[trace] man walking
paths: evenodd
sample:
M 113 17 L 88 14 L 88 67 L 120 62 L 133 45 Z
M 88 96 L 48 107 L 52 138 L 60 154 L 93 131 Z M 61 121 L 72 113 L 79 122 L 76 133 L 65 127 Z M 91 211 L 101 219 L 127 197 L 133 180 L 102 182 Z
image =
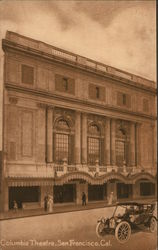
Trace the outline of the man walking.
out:
M 48 209 L 48 198 L 47 194 L 44 198 L 44 210 L 47 211 Z
M 84 206 L 85 205 L 86 207 L 86 195 L 83 191 L 82 196 L 82 206 Z

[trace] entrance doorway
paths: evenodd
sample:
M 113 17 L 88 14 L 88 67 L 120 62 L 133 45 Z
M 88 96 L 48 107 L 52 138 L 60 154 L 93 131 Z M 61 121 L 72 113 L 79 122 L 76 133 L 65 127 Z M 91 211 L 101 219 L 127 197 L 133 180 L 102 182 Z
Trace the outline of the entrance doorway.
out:
M 106 184 L 102 185 L 90 185 L 89 183 L 88 188 L 88 201 L 99 201 L 104 200 L 107 195 L 107 189 Z
M 54 198 L 54 203 L 60 203 L 75 202 L 76 200 L 76 184 L 65 184 L 61 186 L 59 186 L 55 185 L 53 190 Z
M 141 182 L 140 185 L 140 195 L 143 196 L 154 196 L 155 194 L 155 184 L 150 182 Z
M 13 207 L 13 201 L 15 200 L 17 202 L 18 206 L 18 208 L 22 208 L 22 203 L 25 202 L 38 202 L 39 200 L 40 193 L 40 189 L 41 188 L 33 186 L 35 187 L 9 187 L 9 209 L 12 209 Z
M 132 188 L 132 184 L 118 183 L 117 184 L 117 198 L 120 199 L 127 198 L 131 198 L 132 196 L 133 191 Z

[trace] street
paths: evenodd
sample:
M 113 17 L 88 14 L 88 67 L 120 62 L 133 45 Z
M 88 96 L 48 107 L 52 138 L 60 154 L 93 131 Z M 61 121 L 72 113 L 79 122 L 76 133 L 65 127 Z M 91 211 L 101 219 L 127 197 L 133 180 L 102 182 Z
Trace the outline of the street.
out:
M 110 236 L 106 236 L 101 239 L 96 236 L 95 228 L 96 228 L 97 219 L 103 216 L 109 217 L 112 213 L 114 208 L 110 207 L 108 208 L 102 208 L 94 209 L 63 213 L 53 214 L 31 217 L 0 221 L 0 234 L 1 232 L 0 250 L 21 250 L 25 249 L 34 250 L 52 250 L 62 249 L 69 250 L 76 249 L 80 250 L 95 249 L 100 250 L 106 248 L 110 250 L 120 250 L 118 249 L 127 250 L 155 250 L 157 241 L 156 237 L 156 233 L 151 233 L 147 230 L 143 232 L 134 233 L 126 244 L 119 244 L 116 239 L 114 235 Z

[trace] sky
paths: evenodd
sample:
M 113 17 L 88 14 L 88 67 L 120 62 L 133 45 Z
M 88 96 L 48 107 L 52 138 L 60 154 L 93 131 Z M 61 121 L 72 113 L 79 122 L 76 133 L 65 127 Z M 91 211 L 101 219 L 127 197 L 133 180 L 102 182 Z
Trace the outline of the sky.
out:
M 91 0 L 87 1 L 67 0 L 58 1 L 52 0 L 0 0 L 0 39 L 5 38 L 5 34 L 7 30 L 13 31 L 18 33 L 50 44 L 98 61 L 106 64 L 146 78 L 152 80 L 156 81 L 156 1 L 148 0 L 141 1 L 133 0 L 114 0 Z M 3 64 L 2 66 L 3 53 L 0 44 L 0 60 L 1 64 L 0 71 L 0 89 L 1 93 L 0 97 L 2 101 L 2 86 Z M 0 102 L 0 121 L 2 121 L 1 111 L 2 106 Z M 0 134 L 2 133 L 0 128 Z
M 127 1 L 118 0 L 114 1 L 110 0 L 73 1 L 33 0 L 2 0 L 0 3 L 0 33 L 1 37 L 5 37 L 6 30 L 10 30 L 21 34 L 79 54 L 115 67 L 147 78 L 152 80 L 156 79 L 156 13 L 155 1 L 149 0 L 141 1 L 131 0 L 133 1 L 125 0 Z

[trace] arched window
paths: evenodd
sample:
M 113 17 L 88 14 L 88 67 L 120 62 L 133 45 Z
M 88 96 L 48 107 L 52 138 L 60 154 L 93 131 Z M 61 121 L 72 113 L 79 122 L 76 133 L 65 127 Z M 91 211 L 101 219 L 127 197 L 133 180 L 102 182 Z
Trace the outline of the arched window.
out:
M 127 165 L 127 150 L 128 144 L 127 140 L 126 131 L 124 129 L 120 128 L 117 132 L 116 145 L 116 161 L 117 165 L 123 165 L 123 163 L 126 163 Z
M 54 161 L 57 163 L 61 164 L 65 162 L 70 164 L 72 162 L 73 154 L 72 146 L 73 142 L 73 138 L 71 134 L 71 130 L 67 121 L 63 119 L 60 119 L 57 123 L 54 129 Z
M 93 124 L 94 125 L 89 126 L 88 131 L 88 163 L 92 165 L 95 165 L 96 163 L 100 164 L 101 158 L 101 144 L 100 146 L 101 142 L 101 135 L 99 127 L 97 125 Z

